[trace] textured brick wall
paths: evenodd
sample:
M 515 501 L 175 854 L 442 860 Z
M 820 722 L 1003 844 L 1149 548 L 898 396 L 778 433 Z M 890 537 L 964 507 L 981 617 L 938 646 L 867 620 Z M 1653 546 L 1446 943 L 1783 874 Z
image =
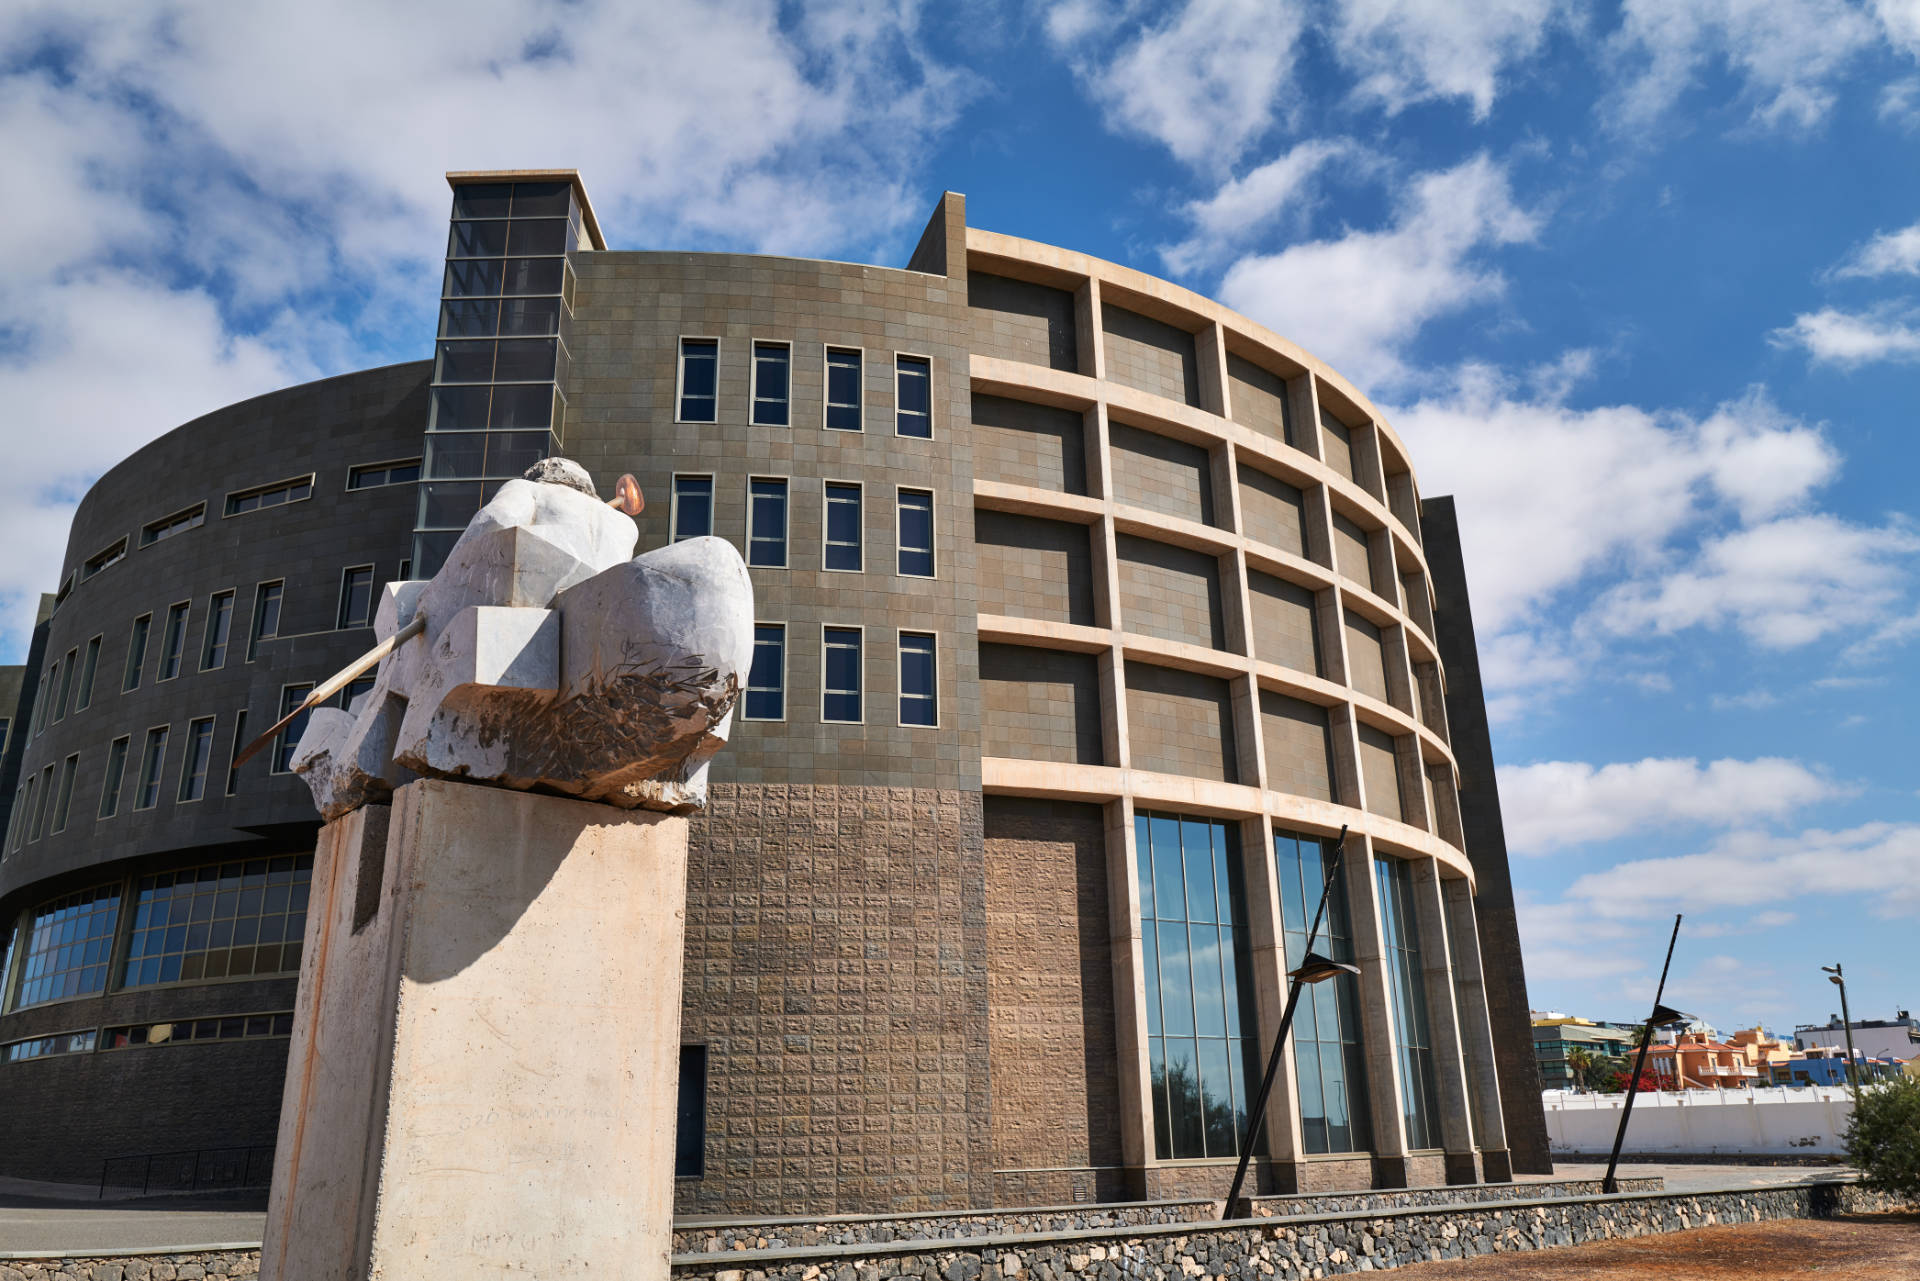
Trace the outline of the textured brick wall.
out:
M 1304 533 L 1305 523 L 1303 497 L 1300 490 L 1259 470 L 1242 466 L 1239 471 L 1242 530 L 1249 538 L 1306 557 Z
M 1322 430 L 1321 434 L 1324 459 L 1328 466 L 1349 480 L 1354 479 L 1351 432 L 1349 428 L 1327 411 L 1321 410 Z
M 1078 372 L 1075 299 L 1072 293 L 1033 283 L 976 271 L 968 275 L 968 301 L 971 309 L 973 350 L 980 354 L 1050 367 L 1069 372 Z
M 1227 358 L 1231 415 L 1234 421 L 1288 444 L 1293 444 L 1291 413 L 1284 379 L 1240 356 L 1229 354 Z
M 1239 783 L 1236 742 L 1228 684 L 1221 679 L 1177 670 L 1129 662 L 1125 672 L 1131 764 L 1134 768 Z
M 1366 791 L 1367 810 L 1397 820 L 1404 820 L 1393 737 L 1371 726 L 1362 725 L 1358 728 L 1360 763 Z
M 1122 1159 L 1117 1121 L 1120 1106 L 1108 924 L 1107 864 L 1102 810 L 1096 806 L 989 796 L 984 807 L 992 1097 L 992 1156 L 998 1179 L 1028 1195 L 1052 1189 L 1071 1201 L 1076 1188 L 1098 1180 L 1090 1167 L 1117 1166 Z M 1035 1177 L 1011 1172 L 1049 1170 L 1048 1187 L 1035 1187 Z M 1078 1184 L 1062 1167 L 1083 1169 Z
M 983 480 L 1031 486 L 1058 492 L 1081 494 L 1087 493 L 1083 416 L 1075 411 L 976 393 L 972 399 L 974 464 L 977 477 Z
M 1105 336 L 1106 378 L 1122 384 L 1194 406 L 1200 405 L 1198 368 L 1193 334 L 1108 303 L 1101 308 Z
M 980 508 L 975 517 L 980 613 L 1092 626 L 1096 623 L 1089 528 L 1081 525 Z
M 1207 524 L 1215 524 L 1208 453 L 1203 449 L 1117 422 L 1110 425 L 1113 495 L 1117 501 Z
M 1118 534 L 1116 544 L 1122 624 L 1127 631 L 1218 649 L 1226 648 L 1218 557 L 1127 534 Z
M 1352 688 L 1384 702 L 1388 700 L 1382 630 L 1366 619 L 1348 612 L 1345 616 L 1346 637 L 1349 665 L 1349 683 Z
M 1333 800 L 1330 732 L 1326 708 L 1271 691 L 1260 692 L 1261 722 L 1268 789 L 1328 801 Z
M 1316 675 L 1323 673 L 1317 629 L 1314 622 L 1314 593 L 1305 587 L 1256 571 L 1249 571 L 1248 580 L 1255 655 L 1262 660 Z
M 1097 765 L 1104 763 L 1100 695 L 1096 659 L 1087 654 L 990 643 L 980 645 L 982 724 L 982 752 L 986 756 Z
M 715 784 L 711 808 L 694 818 L 690 842 L 683 1042 L 709 1046 L 707 1177 L 679 1182 L 676 1212 L 855 1212 L 982 1205 L 990 1194 L 984 875 L 979 792 L 906 788 Z
M 1438 667 L 1432 663 L 1415 663 L 1413 667 L 1414 685 L 1419 719 L 1428 728 L 1445 739 L 1446 735 L 1442 715 L 1443 695 Z
M 1367 535 L 1357 524 L 1336 512 L 1332 518 L 1335 568 L 1339 573 L 1357 584 L 1370 590 L 1373 586 Z

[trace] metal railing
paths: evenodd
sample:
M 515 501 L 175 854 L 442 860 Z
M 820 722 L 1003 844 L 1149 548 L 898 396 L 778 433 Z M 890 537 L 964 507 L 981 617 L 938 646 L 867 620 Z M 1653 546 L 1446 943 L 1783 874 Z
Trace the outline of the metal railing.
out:
M 114 1157 L 104 1160 L 98 1196 L 103 1200 L 110 1188 L 128 1190 L 138 1188 L 137 1195 L 267 1188 L 271 1182 L 274 1149 L 271 1145 L 167 1152 Z

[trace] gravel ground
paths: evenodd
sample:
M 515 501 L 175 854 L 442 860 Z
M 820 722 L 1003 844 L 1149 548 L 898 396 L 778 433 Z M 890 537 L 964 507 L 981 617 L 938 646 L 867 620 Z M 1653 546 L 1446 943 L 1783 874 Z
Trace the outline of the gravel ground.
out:
M 1779 1281 L 1787 1278 L 1828 1277 L 1853 1281 L 1913 1281 L 1920 1276 L 1920 1213 L 1898 1212 L 1815 1220 L 1791 1220 L 1709 1227 L 1654 1237 L 1418 1265 L 1391 1271 L 1394 1281 L 1640 1281 L 1656 1277 L 1664 1281 Z

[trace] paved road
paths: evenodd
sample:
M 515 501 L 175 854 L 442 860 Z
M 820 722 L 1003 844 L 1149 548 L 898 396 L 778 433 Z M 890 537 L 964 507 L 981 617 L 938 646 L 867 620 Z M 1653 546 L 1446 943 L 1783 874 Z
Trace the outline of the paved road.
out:
M 264 1226 L 264 1193 L 246 1197 L 171 1197 L 100 1202 L 94 1198 L 95 1189 L 0 1178 L 0 1254 L 64 1252 L 69 1254 L 224 1245 L 258 1246 Z

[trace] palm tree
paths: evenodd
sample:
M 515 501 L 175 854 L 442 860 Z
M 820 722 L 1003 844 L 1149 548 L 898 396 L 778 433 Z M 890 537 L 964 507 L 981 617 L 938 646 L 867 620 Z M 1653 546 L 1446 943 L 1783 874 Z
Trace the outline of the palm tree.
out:
M 1567 1052 L 1567 1060 L 1575 1085 L 1588 1089 L 1591 1085 L 1591 1075 L 1598 1062 L 1592 1051 L 1584 1047 L 1574 1047 Z

